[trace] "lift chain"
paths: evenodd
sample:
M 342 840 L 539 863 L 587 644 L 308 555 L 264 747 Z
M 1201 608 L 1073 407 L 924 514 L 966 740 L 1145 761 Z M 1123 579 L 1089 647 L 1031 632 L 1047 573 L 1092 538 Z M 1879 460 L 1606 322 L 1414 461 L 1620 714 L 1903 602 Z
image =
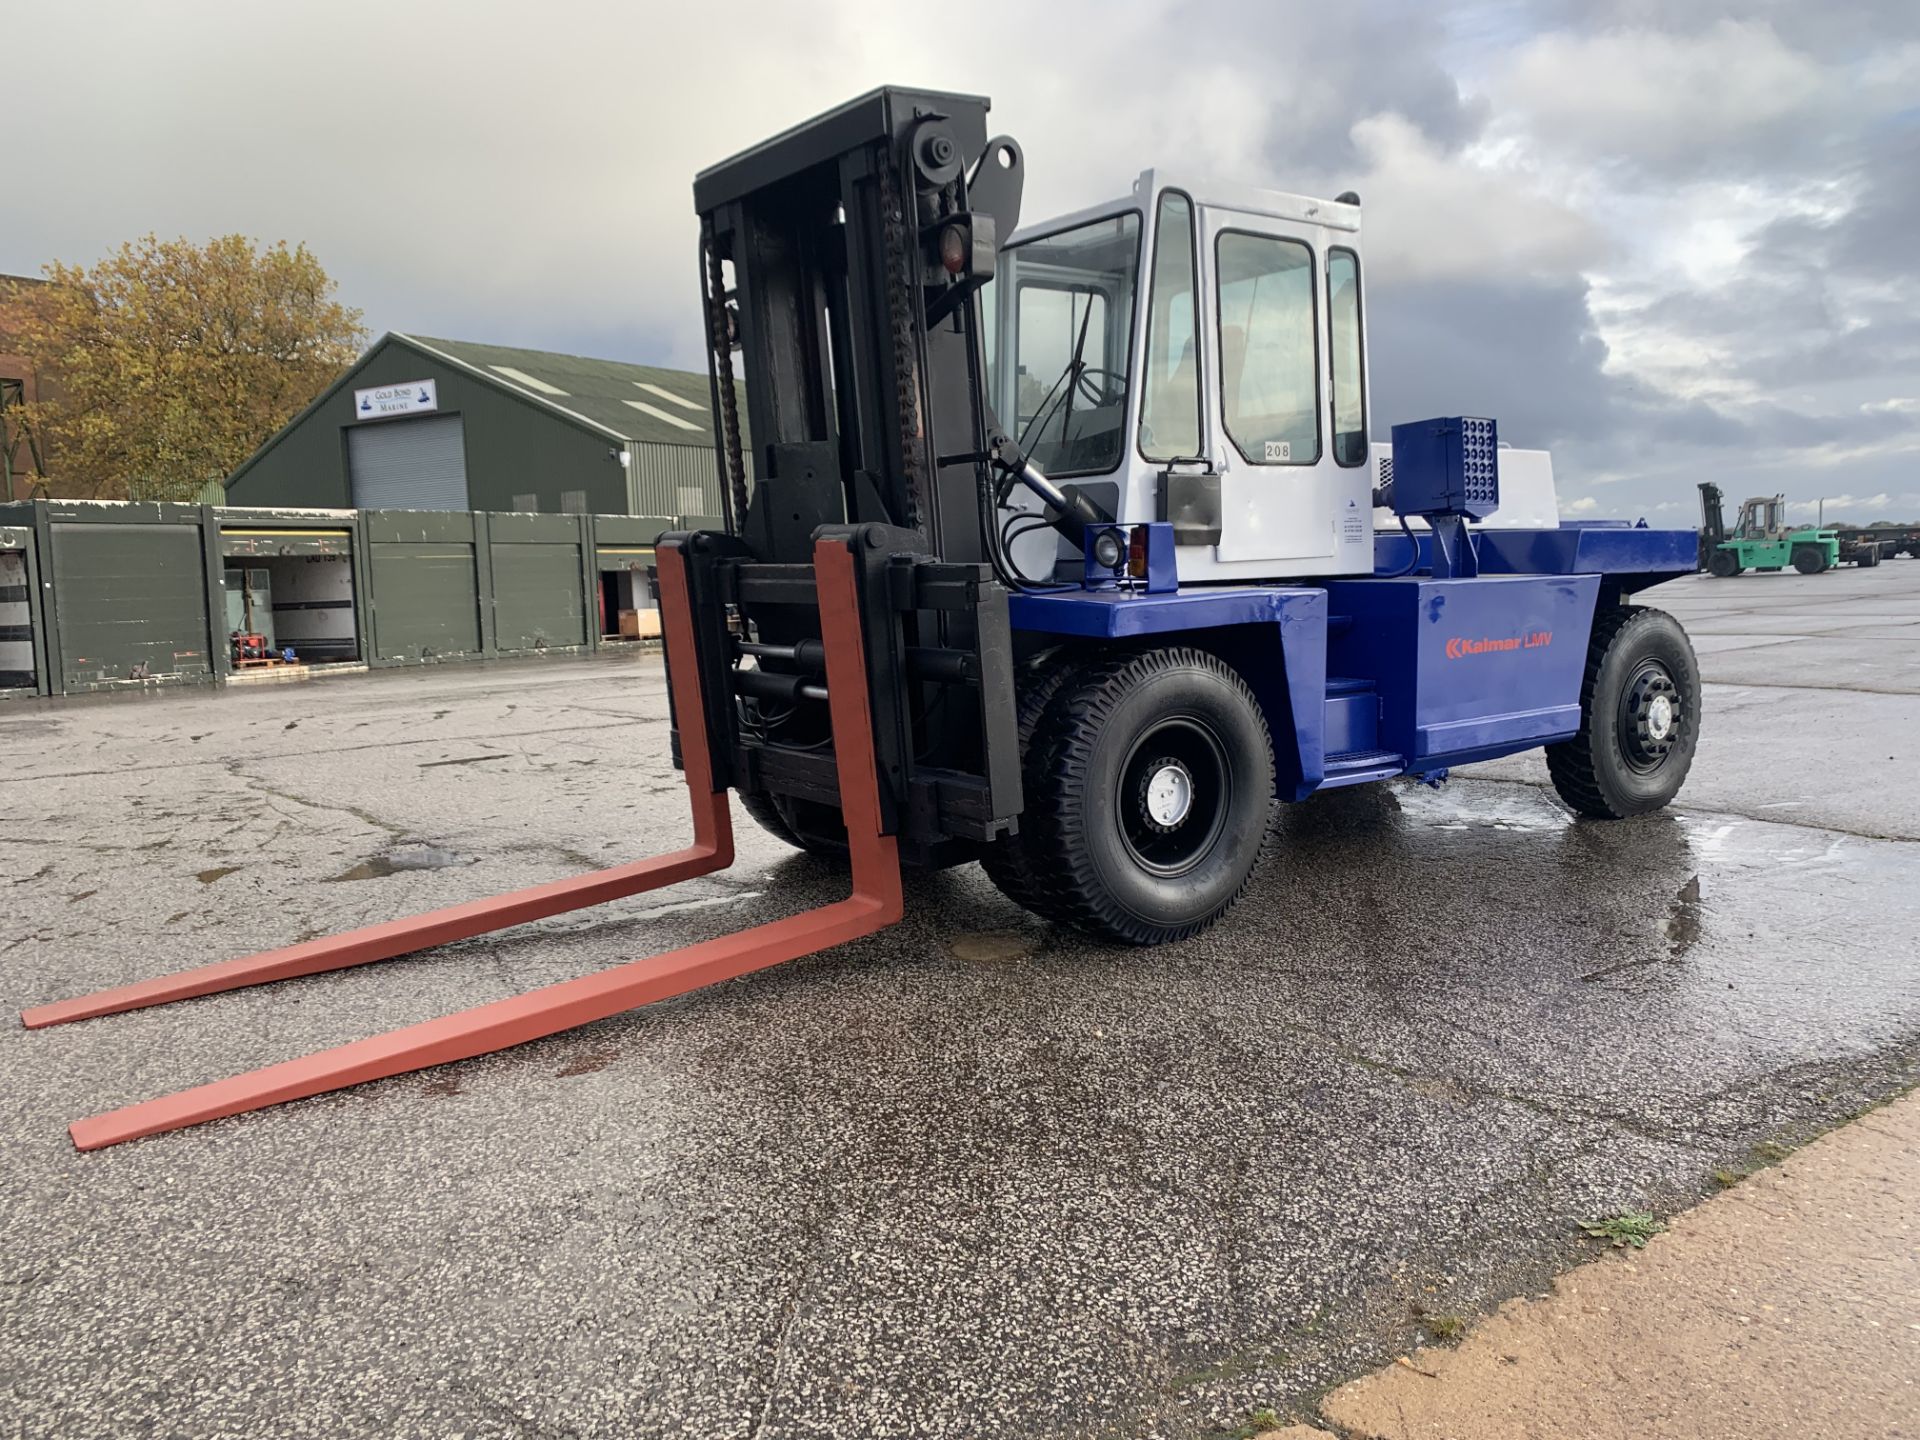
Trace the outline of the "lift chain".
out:
M 723 263 L 717 247 L 711 217 L 703 218 L 703 237 L 708 270 L 707 283 L 708 296 L 707 315 L 708 341 L 717 365 L 719 397 L 724 441 L 724 452 L 733 523 L 736 532 L 744 526 L 748 504 L 732 358 L 732 343 L 726 305 Z
M 913 308 L 918 302 L 918 283 L 910 263 L 918 248 L 909 246 L 909 219 L 896 182 L 894 155 L 883 150 L 878 168 L 882 215 L 885 280 L 893 351 L 901 467 L 906 511 L 900 522 L 908 529 L 921 529 L 924 480 L 920 458 L 922 430 Z

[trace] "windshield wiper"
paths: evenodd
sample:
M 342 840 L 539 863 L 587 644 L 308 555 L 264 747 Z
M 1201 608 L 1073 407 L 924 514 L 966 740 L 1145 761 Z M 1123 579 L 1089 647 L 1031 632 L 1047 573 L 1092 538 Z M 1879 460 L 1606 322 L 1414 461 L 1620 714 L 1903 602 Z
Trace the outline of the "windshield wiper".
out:
M 1093 294 L 1089 292 L 1086 297 L 1086 307 L 1083 313 L 1080 330 L 1068 368 L 1069 380 L 1060 432 L 1060 444 L 1063 455 L 1065 451 L 1072 417 L 1074 397 L 1084 370 L 1083 353 L 1091 318 Z
M 1085 368 L 1083 361 L 1084 346 L 1091 315 L 1091 293 L 1088 293 L 1087 306 L 1073 352 L 1066 367 L 1044 395 L 1042 402 L 1020 435 L 1020 447 L 1026 451 L 1036 431 L 1044 432 L 1045 423 L 1050 417 L 1062 385 L 1069 385 L 1066 397 L 1066 415 L 1062 425 L 1062 434 L 1064 439 L 1065 423 L 1071 418 L 1072 404 L 1072 388 Z

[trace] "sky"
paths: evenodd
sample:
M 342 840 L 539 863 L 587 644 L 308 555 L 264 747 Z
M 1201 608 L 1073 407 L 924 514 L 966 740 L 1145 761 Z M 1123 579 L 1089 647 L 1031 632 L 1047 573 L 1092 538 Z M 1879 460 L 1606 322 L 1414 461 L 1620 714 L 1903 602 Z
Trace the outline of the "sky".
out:
M 233 233 L 308 243 L 369 327 L 702 369 L 691 179 L 697 170 L 882 82 L 984 94 L 1027 156 L 1027 221 L 1121 195 L 1146 167 L 1317 194 L 1362 195 L 1374 429 L 1438 413 L 1492 414 L 1508 442 L 1552 449 L 1564 513 L 1694 524 L 1697 481 L 1715 480 L 1731 499 L 1785 490 L 1798 517 L 1920 520 L 1920 7 L 1911 0 L 1496 0 L 1452 6 L 1394 0 L 974 0 L 943 27 L 932 8 L 843 0 L 660 5 L 609 0 L 276 0 L 66 0 L 0 9 L 10 136 L 0 180 L 0 273 L 35 274 L 50 259 L 89 264 L 126 238 Z

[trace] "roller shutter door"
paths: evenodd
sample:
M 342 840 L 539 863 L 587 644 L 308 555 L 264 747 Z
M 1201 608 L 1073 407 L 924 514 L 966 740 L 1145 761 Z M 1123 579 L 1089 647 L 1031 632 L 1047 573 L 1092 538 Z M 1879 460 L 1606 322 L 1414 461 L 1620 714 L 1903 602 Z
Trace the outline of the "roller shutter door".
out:
M 51 527 L 54 613 L 47 618 L 57 630 L 67 690 L 122 681 L 172 677 L 200 679 L 212 677 L 203 538 L 198 525 L 155 523 L 99 523 L 55 522 Z
M 437 416 L 356 426 L 347 431 L 353 505 L 359 509 L 388 509 L 462 511 L 471 509 L 464 460 L 464 430 L 460 416 Z

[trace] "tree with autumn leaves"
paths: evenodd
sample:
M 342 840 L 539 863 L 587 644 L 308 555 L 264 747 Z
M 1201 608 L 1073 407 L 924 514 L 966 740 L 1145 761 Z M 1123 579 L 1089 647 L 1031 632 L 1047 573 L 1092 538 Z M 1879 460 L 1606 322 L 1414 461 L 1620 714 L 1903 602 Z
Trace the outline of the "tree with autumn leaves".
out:
M 334 283 L 305 245 L 260 245 L 237 234 L 198 244 L 149 236 L 86 268 L 55 263 L 45 267 L 46 283 L 0 293 L 0 335 L 46 379 L 39 397 L 7 415 L 12 425 L 34 435 L 47 459 L 49 489 L 54 494 L 89 498 L 191 500 L 212 480 L 220 480 L 323 390 L 356 356 L 365 338 L 358 311 L 337 303 Z

